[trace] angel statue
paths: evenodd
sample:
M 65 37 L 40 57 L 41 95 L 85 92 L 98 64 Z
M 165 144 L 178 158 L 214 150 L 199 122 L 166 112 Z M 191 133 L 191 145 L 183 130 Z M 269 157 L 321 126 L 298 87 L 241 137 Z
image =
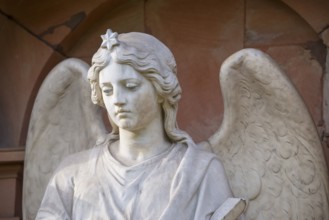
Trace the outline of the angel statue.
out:
M 234 54 L 223 63 L 220 75 L 222 92 L 224 97 L 224 119 L 218 131 L 206 141 L 196 144 L 188 134 L 178 128 L 176 121 L 177 107 L 182 92 L 176 75 L 176 63 L 171 51 L 162 43 L 151 35 L 135 32 L 120 34 L 107 30 L 100 47 L 93 57 L 91 67 L 77 59 L 69 59 L 56 66 L 45 80 L 36 99 L 30 123 L 27 145 L 24 179 L 23 205 L 24 219 L 160 219 L 164 220 L 181 219 L 185 220 L 220 219 L 329 219 L 329 178 L 319 138 L 311 118 L 302 100 L 289 80 L 271 58 L 256 49 L 245 49 Z M 105 107 L 113 130 L 107 135 L 98 106 Z M 91 89 L 92 106 L 85 96 Z

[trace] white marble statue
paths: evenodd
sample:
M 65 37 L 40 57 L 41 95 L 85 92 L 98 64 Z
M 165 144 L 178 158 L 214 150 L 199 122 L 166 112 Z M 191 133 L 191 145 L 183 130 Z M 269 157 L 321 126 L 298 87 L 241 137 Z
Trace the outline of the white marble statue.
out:
M 23 191 L 23 220 L 34 220 L 46 188 L 51 176 L 61 160 L 68 155 L 73 153 L 91 148 L 99 137 L 106 133 L 99 108 L 90 101 L 90 86 L 87 79 L 87 73 L 89 66 L 81 60 L 71 58 L 62 62 L 53 69 L 48 75 L 41 86 L 34 104 L 29 127 L 25 153 Z
M 164 219 L 168 220 L 177 219 L 236 219 L 245 207 L 229 197 L 245 198 L 248 203 L 245 213 L 246 219 L 329 219 L 328 206 L 329 202 L 328 173 L 319 139 L 314 125 L 300 97 L 290 82 L 275 63 L 264 53 L 251 49 L 245 49 L 233 55 L 224 62 L 220 76 L 225 109 L 223 122 L 219 130 L 205 142 L 196 145 L 188 134 L 178 128 L 176 121 L 177 106 L 181 91 L 176 75 L 175 59 L 169 49 L 154 37 L 141 33 L 118 34 L 108 30 L 99 49 L 94 56 L 88 73 L 93 103 L 106 108 L 113 130 L 105 138 L 99 138 L 94 148 L 90 142 L 105 132 L 96 108 L 89 107 L 84 111 L 77 110 L 81 105 L 88 106 L 87 101 L 67 95 L 84 93 L 89 90 L 81 86 L 71 87 L 73 77 L 53 78 L 62 71 L 86 74 L 86 68 L 78 68 L 86 65 L 76 60 L 67 60 L 49 74 L 38 95 L 31 119 L 27 146 L 24 191 L 24 219 L 52 219 Z M 49 175 L 62 158 L 71 153 L 57 168 L 51 178 Z M 75 118 L 68 113 L 72 111 Z M 212 149 L 213 153 L 204 149 Z

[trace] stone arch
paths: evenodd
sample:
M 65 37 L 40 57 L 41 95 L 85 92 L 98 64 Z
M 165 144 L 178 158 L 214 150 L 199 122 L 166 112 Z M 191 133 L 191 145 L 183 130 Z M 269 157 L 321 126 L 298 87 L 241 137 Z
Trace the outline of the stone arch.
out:
M 75 57 L 80 58 L 89 63 L 90 61 L 91 53 L 97 49 L 100 41 L 99 36 L 106 28 L 111 27 L 116 31 L 120 32 L 133 31 L 131 30 L 138 31 L 148 32 L 150 31 L 144 22 L 145 5 L 145 1 L 133 1 L 133 4 L 129 1 L 111 1 L 100 4 L 91 10 L 76 28 L 67 33 L 58 44 L 58 51 L 67 57 Z M 320 26 L 317 22 L 317 18 L 308 14 L 314 15 L 317 10 L 324 11 L 324 9 L 310 1 L 305 1 L 302 3 L 297 2 L 290 0 L 282 0 L 282 3 L 286 5 L 298 14 L 314 29 L 316 33 L 320 34 L 319 27 L 325 26 L 323 21 Z M 38 80 L 34 87 L 34 92 L 29 99 L 28 105 L 25 112 L 24 123 L 21 134 L 20 143 L 24 143 L 26 136 L 29 118 L 37 91 L 41 84 L 41 81 L 55 63 L 51 56 L 45 64 L 44 64 Z M 313 7 L 303 8 L 304 2 Z M 325 0 L 316 0 L 320 2 L 325 2 Z M 124 21 L 126 24 L 119 23 Z M 242 43 L 240 46 L 242 50 Z M 219 63 L 221 61 L 215 61 Z
M 325 0 L 318 0 L 314 1 L 306 0 L 302 1 L 286 0 L 282 0 L 282 3 L 283 2 L 302 17 L 314 30 L 328 47 L 329 45 L 329 34 L 327 33 L 329 28 L 329 18 L 328 14 L 329 8 L 329 2 Z

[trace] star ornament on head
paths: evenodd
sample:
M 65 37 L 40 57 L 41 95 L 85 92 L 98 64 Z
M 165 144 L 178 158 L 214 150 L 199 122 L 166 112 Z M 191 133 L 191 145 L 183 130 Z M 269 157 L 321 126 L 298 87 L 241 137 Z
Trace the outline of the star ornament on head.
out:
M 101 37 L 103 41 L 101 45 L 102 48 L 108 48 L 106 49 L 111 50 L 112 47 L 116 45 L 119 45 L 119 42 L 117 38 L 118 34 L 117 32 L 112 32 L 112 30 L 111 29 L 107 29 L 107 30 L 106 34 L 102 35 L 101 36 Z

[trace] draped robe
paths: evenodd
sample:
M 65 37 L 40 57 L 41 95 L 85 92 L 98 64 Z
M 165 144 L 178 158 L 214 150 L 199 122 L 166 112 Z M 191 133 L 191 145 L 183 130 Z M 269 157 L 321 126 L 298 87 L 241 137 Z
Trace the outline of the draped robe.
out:
M 167 151 L 132 166 L 124 166 L 112 156 L 108 148 L 108 144 L 104 143 L 89 150 L 72 155 L 62 162 L 49 182 L 36 219 L 74 219 L 79 220 L 83 219 L 144 220 L 172 220 L 176 219 L 183 220 L 196 220 L 211 219 L 212 215 L 227 198 L 231 196 L 231 191 L 227 181 L 223 167 L 216 155 L 184 144 L 175 144 Z

